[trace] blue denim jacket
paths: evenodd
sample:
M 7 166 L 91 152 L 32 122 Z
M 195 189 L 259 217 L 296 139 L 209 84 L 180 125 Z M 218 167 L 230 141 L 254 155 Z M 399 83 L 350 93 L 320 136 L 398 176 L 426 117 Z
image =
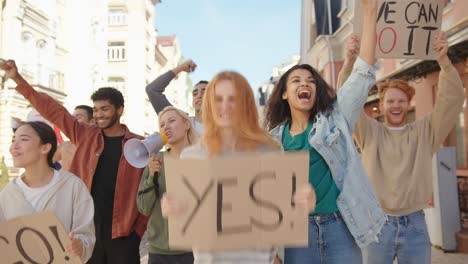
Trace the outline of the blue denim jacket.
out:
M 338 92 L 336 101 L 330 111 L 318 113 L 315 118 L 315 123 L 309 135 L 309 143 L 324 159 L 328 165 L 334 180 L 340 191 L 337 201 L 338 208 L 348 228 L 361 248 L 376 240 L 386 220 L 386 217 L 378 202 L 353 141 L 352 135 L 356 124 L 367 98 L 369 90 L 375 82 L 375 66 L 370 66 L 359 57 L 354 66 L 353 72 Z M 284 128 L 284 123 L 273 129 L 271 133 L 281 142 Z

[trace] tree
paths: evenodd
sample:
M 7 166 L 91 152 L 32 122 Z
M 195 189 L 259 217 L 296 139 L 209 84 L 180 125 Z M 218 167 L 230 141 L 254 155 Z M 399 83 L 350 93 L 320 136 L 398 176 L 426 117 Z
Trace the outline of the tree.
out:
M 9 182 L 9 178 L 8 169 L 5 163 L 5 159 L 2 155 L 2 158 L 0 164 L 0 190 L 2 190 Z

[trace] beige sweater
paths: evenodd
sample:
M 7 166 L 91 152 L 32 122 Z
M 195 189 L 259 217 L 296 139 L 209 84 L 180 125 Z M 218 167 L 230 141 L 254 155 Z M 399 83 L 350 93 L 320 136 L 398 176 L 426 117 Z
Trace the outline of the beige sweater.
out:
M 432 196 L 432 156 L 439 148 L 453 127 L 459 114 L 462 109 L 465 97 L 463 85 L 457 71 L 451 64 L 442 68 L 439 78 L 437 98 L 433 111 L 426 116 L 405 126 L 400 130 L 391 129 L 362 112 L 355 131 L 355 138 L 362 151 L 362 161 L 382 207 L 387 214 L 396 215 L 405 215 L 426 208 Z M 340 73 L 339 82 L 345 80 L 349 71 L 346 70 Z

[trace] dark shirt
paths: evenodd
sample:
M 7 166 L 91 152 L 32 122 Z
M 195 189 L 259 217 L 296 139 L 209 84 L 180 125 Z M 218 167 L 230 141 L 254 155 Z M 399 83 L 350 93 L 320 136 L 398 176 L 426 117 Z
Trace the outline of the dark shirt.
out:
M 95 217 L 96 223 L 99 223 L 111 226 L 112 222 L 115 189 L 119 164 L 122 153 L 122 146 L 123 136 L 115 137 L 108 137 L 104 136 L 104 148 L 97 165 L 93 179 L 91 194 L 94 200 L 95 212 Z

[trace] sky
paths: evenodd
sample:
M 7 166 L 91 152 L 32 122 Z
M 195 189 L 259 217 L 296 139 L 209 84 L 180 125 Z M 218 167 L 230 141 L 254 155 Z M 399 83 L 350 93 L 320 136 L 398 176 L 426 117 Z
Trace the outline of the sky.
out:
M 245 0 L 241 1 L 231 0 L 162 0 L 156 7 L 155 24 L 159 35 L 177 35 L 181 47 L 183 58 L 188 59 L 193 59 L 198 68 L 190 75 L 194 84 L 200 80 L 209 80 L 217 73 L 223 70 L 235 70 L 246 76 L 254 90 L 270 78 L 273 66 L 283 63 L 299 52 L 300 42 L 301 0 Z

